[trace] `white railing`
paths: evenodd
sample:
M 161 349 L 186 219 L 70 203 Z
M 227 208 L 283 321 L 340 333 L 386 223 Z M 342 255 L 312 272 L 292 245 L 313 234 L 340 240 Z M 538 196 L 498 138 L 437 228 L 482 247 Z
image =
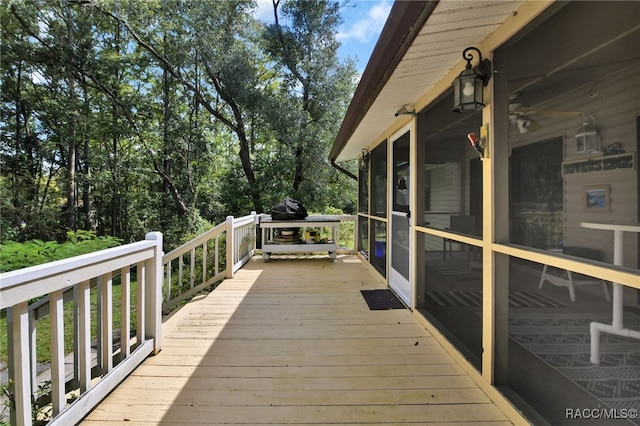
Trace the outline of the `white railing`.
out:
M 171 308 L 209 286 L 230 277 L 252 257 L 256 250 L 256 229 L 259 215 L 253 212 L 241 218 L 227 217 L 226 221 L 163 256 L 162 251 L 162 233 L 150 233 L 143 241 L 72 258 L 0 274 L 0 310 L 6 310 L 9 356 L 10 393 L 12 397 L 11 424 L 30 425 L 34 423 L 32 404 L 40 399 L 39 388 L 46 379 L 51 384 L 46 396 L 45 410 L 40 410 L 38 420 L 49 421 L 49 425 L 76 424 L 147 357 L 160 351 L 162 311 Z M 37 322 L 49 316 L 51 352 L 49 376 L 44 380 L 37 370 L 36 353 Z M 340 217 L 338 252 L 354 252 L 357 240 L 356 215 Z M 73 349 L 65 351 L 64 309 L 69 303 L 73 308 Z M 114 308 L 120 311 L 120 321 L 114 331 Z M 120 297 L 114 301 L 113 287 L 119 287 Z M 72 368 L 67 372 L 65 364 L 71 364 Z M 93 313 L 92 305 L 98 306 Z
M 228 216 L 226 221 L 168 253 L 163 258 L 164 279 L 163 294 L 163 309 L 167 311 L 174 307 L 182 301 L 187 300 L 200 291 L 226 278 L 231 278 L 255 253 L 257 213 L 253 212 L 251 214 L 240 218 Z
M 46 405 L 47 409 L 36 413 L 38 420 L 50 420 L 49 425 L 68 425 L 77 423 L 149 355 L 157 353 L 161 346 L 162 233 L 149 233 L 144 241 L 6 273 L 0 275 L 0 310 L 6 310 L 8 335 L 10 391 L 12 397 L 11 424 L 31 426 L 37 419 L 33 418 L 32 401 L 37 403 L 39 382 L 36 371 L 36 323 L 39 316 L 48 314 L 50 321 L 49 333 L 51 346 L 50 361 L 50 402 Z M 72 304 L 74 330 L 73 334 L 72 369 L 66 371 L 65 330 L 64 306 L 67 302 Z M 113 281 L 118 274 L 120 282 L 120 299 L 113 300 Z M 114 307 L 120 310 L 120 328 L 114 332 L 113 315 Z M 120 333 L 120 345 L 114 350 L 115 334 Z M 92 298 L 97 306 L 97 313 L 92 312 Z M 135 325 L 131 325 L 134 313 Z M 130 279 L 135 271 L 135 280 Z
M 340 224 L 338 228 L 338 253 L 356 253 L 357 251 L 358 232 L 357 221 L 358 216 L 354 215 L 337 215 L 336 217 L 340 219 Z

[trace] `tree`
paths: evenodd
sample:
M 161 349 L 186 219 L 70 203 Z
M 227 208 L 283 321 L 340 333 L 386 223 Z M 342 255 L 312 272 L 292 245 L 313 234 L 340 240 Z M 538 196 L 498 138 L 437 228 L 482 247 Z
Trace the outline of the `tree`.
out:
M 216 119 L 234 133 L 238 140 L 240 161 L 248 183 L 255 211 L 262 211 L 261 193 L 258 187 L 250 156 L 250 144 L 247 132 L 245 104 L 254 89 L 250 84 L 252 70 L 246 67 L 252 64 L 247 59 L 247 36 L 244 29 L 251 28 L 248 11 L 251 3 L 247 1 L 224 2 L 205 0 L 193 2 L 164 2 L 162 12 L 170 16 L 176 28 L 184 27 L 190 31 L 191 37 L 184 39 L 181 50 L 175 52 L 176 56 L 169 55 L 161 49 L 162 44 L 155 38 L 156 26 L 151 26 L 149 31 L 143 30 L 144 26 L 136 27 L 135 16 L 129 19 L 103 7 L 95 5 L 98 10 L 123 24 L 135 41 L 155 59 L 158 65 L 173 78 L 180 82 L 193 97 L 194 101 L 203 107 Z M 196 53 L 191 57 L 196 59 L 202 72 L 194 72 L 193 62 L 188 68 L 181 67 L 182 63 L 180 56 L 184 52 Z M 141 5 L 136 3 L 136 9 Z
M 69 0 L 58 2 L 37 0 L 2 3 L 2 122 L 0 191 L 2 195 L 0 239 L 64 239 L 67 231 L 82 228 L 128 241 L 140 239 L 151 230 L 163 231 L 168 248 L 229 214 L 242 215 L 253 209 L 260 213 L 286 196 L 296 195 L 314 211 L 353 204 L 345 185 L 354 185 L 328 165 L 327 154 L 352 90 L 354 70 L 350 62 L 340 64 L 335 55 L 337 44 L 331 32 L 339 18 L 334 3 L 277 4 L 275 9 L 288 23 L 273 34 L 251 16 L 253 1 L 181 0 Z
M 332 142 L 338 130 L 336 125 L 346 110 L 348 100 L 354 88 L 352 84 L 356 71 L 353 61 L 339 62 L 337 56 L 339 44 L 335 36 L 341 20 L 338 2 L 327 1 L 299 1 L 272 0 L 275 24 L 267 27 L 264 36 L 266 48 L 272 58 L 284 67 L 281 86 L 282 96 L 289 107 L 286 119 L 272 118 L 278 125 L 278 140 L 291 150 L 293 165 L 292 188 L 296 194 L 310 205 L 317 208 L 325 204 L 327 200 L 321 186 L 327 186 L 335 177 L 336 171 L 331 169 L 326 159 Z

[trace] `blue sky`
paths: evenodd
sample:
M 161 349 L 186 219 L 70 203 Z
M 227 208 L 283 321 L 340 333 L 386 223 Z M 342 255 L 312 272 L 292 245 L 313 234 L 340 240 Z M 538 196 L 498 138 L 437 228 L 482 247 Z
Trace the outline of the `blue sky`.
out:
M 347 6 L 341 9 L 344 22 L 341 26 L 337 35 L 337 39 L 342 43 L 339 53 L 341 57 L 349 56 L 357 60 L 357 67 L 361 74 L 363 72 L 388 16 L 393 2 L 390 0 L 351 0 Z
M 336 37 L 342 44 L 338 55 L 342 58 L 350 57 L 357 61 L 357 68 L 361 74 L 364 70 L 393 4 L 393 0 L 349 0 L 341 9 L 344 22 L 339 28 Z M 257 18 L 264 21 L 273 22 L 272 0 L 258 0 Z

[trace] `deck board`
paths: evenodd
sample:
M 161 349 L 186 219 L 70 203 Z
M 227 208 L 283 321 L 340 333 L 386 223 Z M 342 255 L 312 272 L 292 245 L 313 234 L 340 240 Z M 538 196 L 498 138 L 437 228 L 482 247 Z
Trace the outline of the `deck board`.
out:
M 166 321 L 163 327 L 162 352 L 149 358 L 87 417 L 83 424 L 109 424 L 123 422 L 129 425 L 171 424 L 252 424 L 256 425 L 349 424 L 383 425 L 388 424 L 468 423 L 494 425 L 513 424 L 481 388 L 429 333 L 409 310 L 370 311 L 359 290 L 384 287 L 355 256 L 340 256 L 336 262 L 329 262 L 327 257 L 308 259 L 275 259 L 267 263 L 255 258 L 206 297 L 199 296 Z

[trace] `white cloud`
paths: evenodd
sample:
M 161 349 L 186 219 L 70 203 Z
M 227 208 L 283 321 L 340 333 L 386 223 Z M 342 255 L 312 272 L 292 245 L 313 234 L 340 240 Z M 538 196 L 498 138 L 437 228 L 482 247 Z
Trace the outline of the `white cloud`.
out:
M 375 3 L 369 10 L 365 17 L 354 22 L 346 30 L 338 32 L 336 36 L 338 40 L 344 41 L 350 39 L 354 39 L 363 43 L 370 41 L 373 37 L 377 37 L 380 33 L 385 23 L 390 11 L 392 5 L 389 0 L 384 0 Z M 365 4 L 374 3 L 372 2 L 362 2 Z

